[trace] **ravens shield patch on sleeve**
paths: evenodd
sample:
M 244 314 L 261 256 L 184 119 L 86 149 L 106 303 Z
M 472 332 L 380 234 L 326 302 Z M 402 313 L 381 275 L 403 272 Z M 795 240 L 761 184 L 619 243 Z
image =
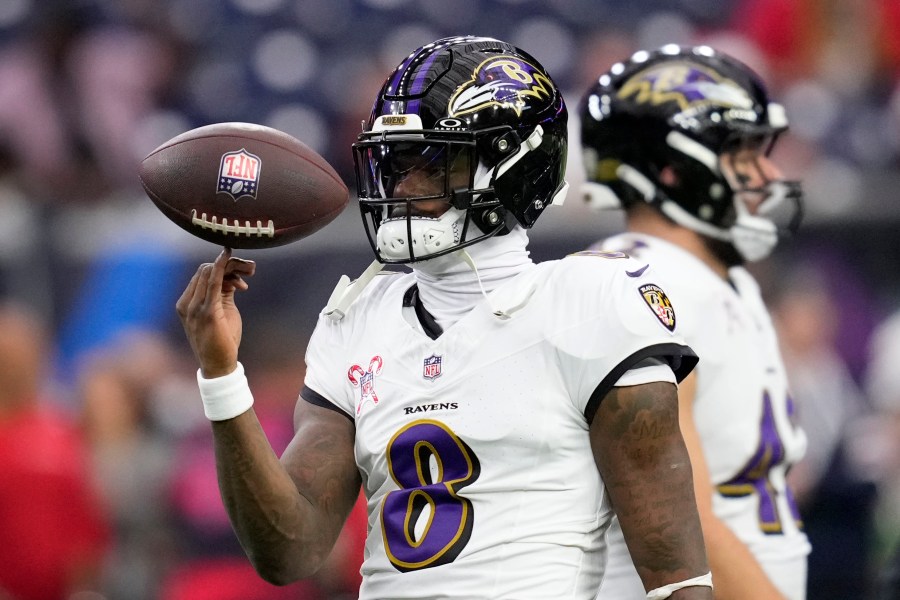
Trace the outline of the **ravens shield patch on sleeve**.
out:
M 675 331 L 676 323 L 675 311 L 669 298 L 665 292 L 658 286 L 654 284 L 645 284 L 638 289 L 642 297 L 648 306 L 664 327 L 665 327 L 671 332 Z

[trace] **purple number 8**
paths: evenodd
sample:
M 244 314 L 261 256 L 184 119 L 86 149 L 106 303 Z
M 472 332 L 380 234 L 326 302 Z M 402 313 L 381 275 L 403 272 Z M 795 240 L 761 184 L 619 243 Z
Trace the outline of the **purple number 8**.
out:
M 469 541 L 474 521 L 474 515 L 471 500 L 457 494 L 460 490 L 475 481 L 480 473 L 480 465 L 472 450 L 445 425 L 434 420 L 420 420 L 405 426 L 392 437 L 387 448 L 388 465 L 391 476 L 400 488 L 387 494 L 382 505 L 381 520 L 384 544 L 388 556 L 394 567 L 403 572 L 432 567 L 453 562 Z

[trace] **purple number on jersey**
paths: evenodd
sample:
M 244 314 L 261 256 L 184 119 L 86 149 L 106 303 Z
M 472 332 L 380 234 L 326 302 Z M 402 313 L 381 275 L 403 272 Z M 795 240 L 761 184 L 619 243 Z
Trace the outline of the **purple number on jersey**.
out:
M 760 442 L 752 457 L 734 478 L 717 486 L 717 491 L 724 497 L 745 497 L 755 493 L 759 500 L 759 519 L 760 529 L 767 534 L 783 534 L 782 523 L 776 499 L 778 493 L 769 478 L 770 471 L 785 460 L 784 445 L 778 433 L 769 392 L 765 391 L 763 395 L 763 410 L 760 426 Z M 798 509 L 789 488 L 785 487 L 783 491 L 793 518 L 799 527 L 801 523 Z
M 381 518 L 384 543 L 389 558 L 394 567 L 403 572 L 432 567 L 451 562 L 458 556 L 469 540 L 474 520 L 471 501 L 457 494 L 461 489 L 475 481 L 480 473 L 480 464 L 471 449 L 442 423 L 431 420 L 420 420 L 407 425 L 393 436 L 387 447 L 388 465 L 391 476 L 400 488 L 387 494 L 382 505 Z M 426 518 L 424 526 L 418 522 Z

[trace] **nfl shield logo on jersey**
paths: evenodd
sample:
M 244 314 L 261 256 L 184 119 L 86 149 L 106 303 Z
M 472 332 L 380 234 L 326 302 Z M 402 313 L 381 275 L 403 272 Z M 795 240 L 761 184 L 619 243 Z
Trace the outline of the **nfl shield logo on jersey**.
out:
M 243 148 L 239 151 L 227 153 L 221 157 L 218 184 L 218 191 L 230 195 L 235 202 L 238 198 L 245 196 L 256 198 L 261 166 L 261 161 L 259 157 L 249 153 Z
M 441 375 L 442 356 L 431 355 L 431 356 L 424 359 L 423 373 L 423 377 L 427 379 L 433 380 Z
M 658 286 L 654 284 L 646 284 L 639 288 L 640 293 L 647 304 L 664 327 L 665 326 L 670 332 L 675 330 L 676 323 L 675 313 L 671 302 L 665 292 Z

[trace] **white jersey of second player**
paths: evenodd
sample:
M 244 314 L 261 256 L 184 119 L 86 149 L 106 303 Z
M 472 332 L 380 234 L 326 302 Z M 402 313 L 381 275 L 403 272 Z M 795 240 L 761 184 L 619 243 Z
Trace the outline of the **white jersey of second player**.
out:
M 694 420 L 712 481 L 714 513 L 746 544 L 776 586 L 791 600 L 805 598 L 805 566 L 810 547 L 785 477 L 788 468 L 806 453 L 806 437 L 794 422 L 794 410 L 774 328 L 755 280 L 744 267 L 731 268 L 726 282 L 692 254 L 664 240 L 641 234 L 623 233 L 596 245 L 598 249 L 623 251 L 643 262 L 650 262 L 666 274 L 672 301 L 678 308 L 678 329 L 700 358 L 693 409 Z M 599 598 L 603 600 L 628 600 L 646 597 L 616 522 L 608 533 L 610 559 Z
M 356 423 L 355 451 L 370 515 L 360 599 L 591 599 L 600 584 L 605 556 L 603 537 L 612 514 L 590 447 L 588 427 L 597 405 L 623 374 L 647 373 L 646 381 L 675 381 L 692 368 L 696 358 L 677 333 L 676 318 L 657 272 L 620 255 L 601 256 L 585 254 L 533 265 L 498 288 L 442 334 L 429 333 L 428 319 L 417 301 L 414 274 L 388 274 L 375 277 L 341 322 L 322 316 L 307 350 L 308 369 L 303 399 L 340 411 Z M 648 357 L 660 357 L 672 366 L 640 366 Z

